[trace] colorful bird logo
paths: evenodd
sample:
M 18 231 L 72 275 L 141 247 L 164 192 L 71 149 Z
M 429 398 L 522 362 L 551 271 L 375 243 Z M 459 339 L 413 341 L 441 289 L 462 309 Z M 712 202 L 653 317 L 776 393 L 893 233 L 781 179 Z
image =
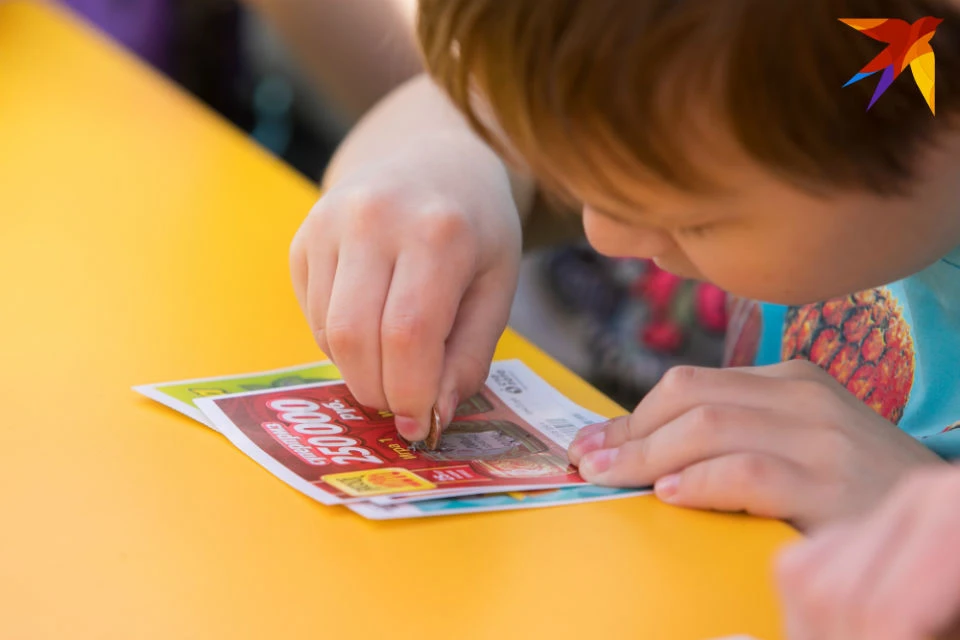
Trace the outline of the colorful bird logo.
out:
M 841 19 L 840 21 L 874 39 L 889 44 L 886 48 L 846 83 L 844 88 L 876 73 L 882 71 L 882 76 L 867 109 L 871 108 L 899 75 L 909 66 L 915 81 L 932 112 L 935 114 L 935 55 L 930 43 L 938 26 L 943 20 L 939 18 L 924 17 L 911 24 L 899 19 Z

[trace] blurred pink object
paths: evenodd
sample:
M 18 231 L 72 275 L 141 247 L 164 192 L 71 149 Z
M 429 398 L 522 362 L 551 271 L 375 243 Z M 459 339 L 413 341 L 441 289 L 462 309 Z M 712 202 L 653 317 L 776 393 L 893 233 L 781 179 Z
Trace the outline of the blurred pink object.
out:
M 713 284 L 703 283 L 697 287 L 695 298 L 696 311 L 698 320 L 705 329 L 717 333 L 722 333 L 726 331 L 728 321 L 726 307 L 727 294 Z
M 684 333 L 682 327 L 667 318 L 651 322 L 641 328 L 640 337 L 643 344 L 653 350 L 664 353 L 674 353 L 680 349 L 684 341 Z
M 632 291 L 635 296 L 643 298 L 650 306 L 655 314 L 667 313 L 677 291 L 683 281 L 679 277 L 661 269 L 654 264 L 650 262 L 645 273 L 637 280 Z

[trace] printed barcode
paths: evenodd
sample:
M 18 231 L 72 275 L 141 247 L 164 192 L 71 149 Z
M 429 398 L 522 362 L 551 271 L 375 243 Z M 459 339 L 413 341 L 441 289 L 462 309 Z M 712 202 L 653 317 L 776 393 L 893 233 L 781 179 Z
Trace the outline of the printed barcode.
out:
M 561 446 L 566 447 L 571 443 L 581 427 L 565 418 L 549 418 L 544 420 L 546 429 L 551 437 Z

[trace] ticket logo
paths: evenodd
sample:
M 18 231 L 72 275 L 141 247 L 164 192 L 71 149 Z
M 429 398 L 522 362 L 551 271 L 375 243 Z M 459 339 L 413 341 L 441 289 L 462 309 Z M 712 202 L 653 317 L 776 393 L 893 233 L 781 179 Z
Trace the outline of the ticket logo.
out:
M 321 477 L 322 481 L 339 490 L 351 496 L 361 497 L 437 489 L 436 485 L 407 469 L 401 468 L 380 468 L 325 475 Z

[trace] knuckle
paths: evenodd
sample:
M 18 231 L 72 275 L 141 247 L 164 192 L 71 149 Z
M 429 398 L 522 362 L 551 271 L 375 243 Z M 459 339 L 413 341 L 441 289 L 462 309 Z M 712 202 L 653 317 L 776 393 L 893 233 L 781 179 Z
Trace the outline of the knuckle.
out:
M 805 359 L 797 358 L 776 365 L 786 374 L 790 377 L 794 377 L 807 380 L 817 380 L 822 378 L 825 373 L 823 369 L 815 363 Z
M 770 466 L 766 458 L 758 455 L 749 454 L 745 454 L 736 458 L 731 465 L 730 475 L 731 477 L 726 480 L 737 487 L 747 487 L 760 486 L 769 479 L 771 473 Z
M 465 245 L 464 240 L 472 237 L 470 224 L 466 217 L 461 214 L 455 209 L 438 205 L 433 205 L 429 214 L 429 224 L 421 225 L 420 232 L 423 241 L 430 246 L 437 247 L 446 247 L 452 245 Z
M 338 198 L 335 194 L 331 193 L 322 196 L 312 207 L 300 229 L 300 234 L 311 234 L 317 230 L 321 230 L 328 227 L 330 223 L 340 209 L 338 205 Z
M 339 227 L 349 232 L 358 233 L 373 233 L 383 225 L 384 217 L 390 209 L 390 200 L 385 194 L 363 187 L 348 187 L 332 191 L 320 199 L 311 211 L 307 221 L 316 233 L 330 234 L 332 228 Z
M 323 335 L 331 349 L 337 352 L 337 356 L 341 358 L 357 352 L 364 343 L 357 323 L 353 322 L 348 318 L 331 317 L 323 329 Z
M 796 451 L 797 460 L 803 464 L 830 474 L 841 473 L 848 467 L 851 457 L 859 453 L 848 437 L 833 423 L 829 421 L 818 423 L 822 428 L 811 432 L 808 436 L 809 446 Z
M 800 403 L 809 403 L 809 406 L 814 407 L 822 406 L 828 401 L 831 394 L 831 390 L 819 381 L 806 379 L 797 381 L 794 385 L 794 392 L 796 397 Z
M 425 315 L 417 313 L 406 313 L 394 315 L 388 318 L 384 318 L 381 328 L 381 338 L 384 345 L 398 351 L 408 351 L 421 348 L 430 335 L 430 323 Z
M 366 236 L 371 236 L 383 227 L 384 220 L 383 209 L 377 199 L 369 196 L 357 195 L 354 202 L 349 208 L 349 227 L 352 232 Z
M 699 378 L 699 371 L 697 367 L 687 365 L 683 365 L 672 368 L 665 373 L 661 380 L 659 386 L 665 390 L 672 393 L 681 393 L 685 390 L 690 389 L 696 382 Z
M 708 436 L 716 431 L 716 427 L 722 423 L 727 413 L 727 409 L 719 405 L 703 404 L 705 405 L 699 405 L 690 411 L 690 417 L 695 427 L 702 432 L 701 435 Z
M 379 191 L 360 185 L 352 185 L 347 188 L 339 190 L 327 197 L 320 200 L 317 204 L 328 210 L 335 216 L 337 211 L 353 217 L 366 212 L 374 212 L 380 210 L 386 202 L 384 195 Z

